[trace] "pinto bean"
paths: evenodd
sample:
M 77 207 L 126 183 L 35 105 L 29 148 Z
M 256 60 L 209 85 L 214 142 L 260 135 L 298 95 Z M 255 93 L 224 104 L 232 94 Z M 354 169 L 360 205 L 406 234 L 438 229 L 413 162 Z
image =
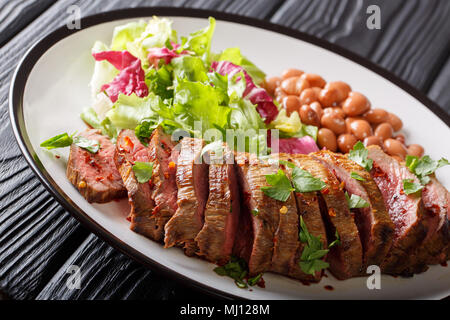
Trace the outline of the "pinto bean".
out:
M 349 116 L 358 116 L 363 114 L 369 110 L 370 108 L 370 103 L 366 97 L 362 94 L 357 92 L 350 92 L 348 97 L 347 98 L 344 102 L 342 107 L 345 113 Z
M 373 135 L 372 129 L 369 123 L 365 120 L 356 120 L 350 123 L 351 133 L 359 140 L 363 140 L 367 137 Z
M 271 77 L 265 80 L 265 87 L 268 93 L 272 95 L 275 95 L 275 90 L 277 89 L 281 82 L 282 81 L 280 77 Z
M 324 113 L 324 114 L 321 119 L 321 124 L 322 126 L 331 130 L 337 135 L 338 135 L 342 134 L 346 132 L 346 127 L 345 122 L 343 117 L 338 114 L 334 112 L 327 112 L 329 113 Z
M 310 105 L 302 105 L 300 109 L 300 116 L 302 123 L 304 123 L 308 125 L 319 126 L 320 126 L 321 121 L 319 116 L 316 111 L 312 109 Z
M 303 106 L 305 104 L 310 104 L 313 102 L 319 101 L 318 100 L 318 95 L 314 89 L 312 88 L 307 88 L 303 90 L 300 95 L 300 100 Z
M 298 69 L 293 68 L 289 68 L 289 69 L 284 70 L 282 74 L 282 80 L 287 79 L 291 77 L 299 77 L 303 75 L 304 73 L 304 72 Z
M 296 95 L 300 96 L 302 92 L 308 88 L 310 88 L 310 85 L 308 81 L 304 79 L 300 78 L 298 78 L 296 83 L 296 87 L 295 91 Z
M 382 109 L 372 109 L 368 111 L 362 116 L 370 123 L 373 124 L 377 124 L 385 122 L 389 121 L 388 120 L 388 112 Z
M 346 153 L 347 153 L 351 150 L 358 140 L 357 139 L 354 135 L 346 133 L 339 135 L 339 136 L 337 140 L 338 145 L 341 152 Z
M 388 115 L 388 121 L 391 125 L 394 131 L 396 132 L 400 130 L 403 126 L 403 124 L 400 118 L 394 114 L 390 113 Z
M 378 125 L 375 130 L 375 135 L 384 141 L 385 140 L 392 137 L 393 133 L 393 129 L 391 125 L 387 122 L 385 122 Z
M 321 119 L 324 113 L 324 112 L 319 102 L 314 102 L 310 104 L 310 107 L 316 112 L 319 117 L 319 119 Z
M 379 137 L 375 136 L 370 136 L 364 139 L 364 144 L 366 147 L 372 145 L 377 145 L 381 147 L 383 145 L 383 141 Z
M 295 111 L 299 112 L 300 106 L 301 108 L 300 100 L 297 96 L 293 95 L 288 95 L 283 98 L 282 103 L 283 106 L 286 110 L 287 115 L 290 116 L 291 113 Z
M 404 159 L 407 153 L 407 150 L 405 146 L 399 141 L 395 139 L 390 138 L 385 140 L 383 144 L 386 151 L 389 155 L 394 156 L 401 157 L 399 158 Z
M 326 149 L 334 152 L 337 151 L 337 142 L 335 133 L 329 129 L 325 128 L 321 128 L 318 132 L 318 139 L 317 137 L 319 147 L 322 148 L 326 148 Z
M 326 81 L 320 76 L 316 74 L 306 73 L 304 73 L 301 77 L 302 79 L 307 80 L 311 87 L 315 87 L 324 88 L 325 84 L 326 86 Z
M 412 144 L 408 146 L 407 150 L 407 154 L 413 156 L 419 157 L 420 158 L 422 157 L 424 153 L 424 148 L 420 145 L 416 144 Z
M 281 85 L 282 90 L 288 95 L 296 95 L 297 93 L 297 88 L 296 90 L 297 83 L 297 79 L 298 81 L 299 77 L 291 77 L 282 81 L 280 87 Z

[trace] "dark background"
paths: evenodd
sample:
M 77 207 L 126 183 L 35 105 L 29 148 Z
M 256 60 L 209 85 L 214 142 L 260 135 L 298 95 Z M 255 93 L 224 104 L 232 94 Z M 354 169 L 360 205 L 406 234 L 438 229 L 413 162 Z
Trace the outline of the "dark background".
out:
M 81 9 L 82 16 L 127 7 L 173 6 L 211 9 L 253 17 L 290 27 L 332 42 L 363 56 L 392 72 L 427 95 L 450 114 L 450 0 L 319 0 L 156 0 L 152 1 L 136 0 L 127 1 L 111 0 L 58 0 L 0 0 L 0 299 L 163 299 L 208 298 L 204 294 L 194 291 L 183 284 L 166 278 L 147 269 L 115 250 L 84 228 L 61 207 L 44 188 L 34 175 L 21 155 L 11 129 L 8 112 L 8 94 L 11 77 L 18 62 L 30 46 L 40 38 L 66 22 L 68 5 L 77 4 Z M 65 284 L 68 276 L 66 272 L 68 265 L 79 265 L 82 269 L 82 290 L 68 290 Z M 366 26 L 367 8 L 371 3 L 381 7 L 381 30 L 368 30 Z

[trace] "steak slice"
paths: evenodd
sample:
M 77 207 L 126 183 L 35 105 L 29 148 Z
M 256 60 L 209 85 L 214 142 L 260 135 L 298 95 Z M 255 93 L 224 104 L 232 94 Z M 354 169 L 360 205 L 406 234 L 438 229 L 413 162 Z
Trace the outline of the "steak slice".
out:
M 364 253 L 363 266 L 365 270 L 369 265 L 381 265 L 389 250 L 392 244 L 394 230 L 394 226 L 385 207 L 382 195 L 373 179 L 367 171 L 356 163 L 345 156 L 328 151 L 320 151 L 311 155 L 320 161 L 337 177 L 340 182 L 345 184 L 345 188 L 349 195 L 355 194 L 368 202 L 370 206 L 366 208 L 353 209 L 356 224 L 360 235 Z M 351 177 L 351 173 L 355 173 L 364 179 L 362 182 Z
M 223 145 L 223 152 L 219 159 L 211 160 L 209 167 L 209 195 L 204 214 L 204 223 L 203 227 L 195 239 L 199 249 L 199 255 L 203 256 L 209 261 L 218 263 L 222 265 L 227 263 L 231 256 L 240 214 L 240 199 L 237 180 L 234 163 L 234 155 L 225 143 Z
M 449 222 L 447 218 L 450 210 L 449 207 L 450 197 L 449 193 L 444 186 L 443 187 L 433 175 L 430 182 L 426 185 L 422 191 L 422 199 L 425 210 L 425 216 L 427 221 L 428 231 L 424 241 L 417 249 L 416 253 L 411 256 L 410 266 L 407 272 L 411 274 L 425 271 L 428 264 L 438 264 L 446 261 L 445 248 L 450 244 L 450 239 Z
M 136 161 L 143 162 L 150 162 L 148 149 L 143 145 L 135 135 L 134 130 L 122 130 L 118 136 L 115 160 L 116 164 L 128 193 L 129 202 L 131 206 L 129 217 L 131 224 L 130 229 L 151 239 L 158 241 L 161 239 L 161 234 L 163 230 L 157 226 L 156 221 L 152 215 L 153 210 L 155 205 L 152 199 L 151 180 L 146 183 L 139 183 L 136 178 L 132 167 Z
M 208 165 L 201 161 L 201 154 L 204 144 L 203 140 L 194 138 L 183 138 L 180 144 L 180 152 L 176 174 L 176 181 L 178 189 L 178 209 L 165 226 L 165 236 L 164 240 L 166 248 L 178 245 L 184 245 L 185 254 L 190 256 L 195 254 L 197 247 L 194 240 L 202 228 L 204 221 L 204 211 L 208 195 Z
M 237 234 L 241 237 L 236 241 L 235 252 L 241 257 L 247 260 L 249 268 L 249 275 L 253 276 L 267 271 L 271 271 L 287 275 L 298 247 L 298 220 L 294 198 L 292 194 L 285 203 L 266 196 L 260 187 L 268 186 L 265 175 L 278 173 L 278 167 L 259 160 L 254 154 L 238 153 L 236 160 L 238 165 L 238 174 L 244 198 L 243 203 L 244 208 L 241 215 L 243 223 Z M 248 232 L 251 224 L 252 232 Z M 240 233 L 247 232 L 247 234 Z
M 79 134 L 79 135 L 90 140 L 97 140 L 100 144 L 100 148 L 98 152 L 94 154 L 74 144 L 71 145 L 66 174 L 71 183 L 75 186 L 86 200 L 91 203 L 105 203 L 126 196 L 126 191 L 120 175 L 115 165 L 114 161 L 115 147 L 107 136 L 102 135 L 100 130 L 93 129 L 89 129 Z
M 330 263 L 330 271 L 339 279 L 346 279 L 361 274 L 363 254 L 360 238 L 354 219 L 349 210 L 343 189 L 336 177 L 320 162 L 307 155 L 291 155 L 292 159 L 294 159 L 300 168 L 307 171 L 327 184 L 326 188 L 318 192 L 319 198 L 319 205 L 321 209 L 322 218 L 325 224 L 327 235 L 327 239 L 329 243 L 336 239 L 335 232 L 337 231 L 340 238 L 341 244 L 331 248 L 326 260 Z
M 307 192 L 305 193 L 295 192 L 296 201 L 299 218 L 301 216 L 308 230 L 311 235 L 320 239 L 323 245 L 323 249 L 327 249 L 327 238 L 325 226 L 323 222 L 320 210 L 317 192 Z M 323 272 L 319 271 L 313 275 L 303 272 L 299 264 L 302 253 L 305 247 L 305 243 L 299 242 L 299 246 L 289 271 L 289 276 L 293 278 L 308 282 L 319 282 L 322 276 Z M 280 160 L 291 162 L 298 167 L 301 167 L 300 163 L 301 159 L 293 159 L 289 154 L 280 154 L 279 156 Z M 292 168 L 286 167 L 284 168 L 291 175 Z M 326 261 L 326 255 L 321 259 Z
M 400 274 L 408 267 L 409 257 L 422 242 L 426 235 L 425 217 L 423 211 L 423 203 L 420 196 L 405 194 L 403 190 L 403 179 L 412 179 L 415 183 L 419 183 L 418 179 L 403 165 L 383 152 L 379 146 L 368 146 L 368 157 L 373 160 L 373 167 L 371 171 L 372 176 L 382 194 L 386 208 L 387 208 L 391 219 L 394 224 L 394 237 L 392 247 L 381 266 L 382 272 L 393 274 Z
M 164 226 L 175 213 L 177 208 L 176 162 L 177 163 L 179 152 L 175 147 L 175 143 L 171 140 L 171 136 L 164 133 L 162 129 L 158 127 L 152 133 L 148 147 L 149 159 L 153 164 L 152 187 L 151 197 L 155 204 L 152 214 L 153 218 L 156 219 L 156 226 L 160 232 L 158 236 L 158 241 L 163 239 L 164 233 Z

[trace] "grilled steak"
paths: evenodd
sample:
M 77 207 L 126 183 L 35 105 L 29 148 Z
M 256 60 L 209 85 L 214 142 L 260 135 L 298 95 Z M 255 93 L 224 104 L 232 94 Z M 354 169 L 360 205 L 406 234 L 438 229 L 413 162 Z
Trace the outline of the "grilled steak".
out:
M 155 206 L 152 199 L 151 180 L 146 183 L 139 183 L 136 178 L 132 167 L 136 161 L 143 162 L 150 162 L 148 149 L 143 145 L 135 135 L 134 130 L 122 130 L 118 136 L 115 160 L 116 164 L 128 193 L 129 202 L 131 206 L 129 218 L 131 223 L 130 229 L 151 239 L 158 241 L 161 239 L 162 230 L 158 227 L 152 214 Z
M 392 245 L 394 226 L 385 207 L 383 198 L 375 182 L 367 171 L 352 160 L 348 159 L 345 155 L 333 153 L 328 151 L 320 151 L 311 155 L 328 168 L 337 177 L 340 182 L 345 184 L 345 188 L 349 195 L 355 194 L 368 202 L 370 206 L 365 208 L 351 210 L 355 215 L 355 221 L 360 235 L 364 253 L 364 270 L 369 265 L 381 265 L 388 251 Z M 352 172 L 356 173 L 364 179 L 362 182 L 351 177 Z
M 220 263 L 221 265 L 227 263 L 231 256 L 240 214 L 240 199 L 237 180 L 234 163 L 234 156 L 230 149 L 224 143 L 223 148 L 223 153 L 220 158 L 210 162 L 209 169 L 209 195 L 204 214 L 204 223 L 203 227 L 195 239 L 199 249 L 199 255 L 204 256 L 208 261 Z
M 252 238 L 244 236 L 244 240 L 238 240 L 235 249 L 239 255 L 248 261 L 250 276 L 267 271 L 272 271 L 284 274 L 288 274 L 298 248 L 298 220 L 294 198 L 292 194 L 285 203 L 266 196 L 260 187 L 268 186 L 265 175 L 273 174 L 278 171 L 278 167 L 259 160 L 256 156 L 238 152 L 237 159 L 239 180 L 243 191 L 244 208 L 242 212 L 244 223 L 241 229 L 248 229 L 250 219 L 252 227 Z
M 417 249 L 414 255 L 411 255 L 407 273 L 411 274 L 426 271 L 428 264 L 437 264 L 446 261 L 445 253 L 445 249 L 449 244 L 450 240 L 449 225 L 447 217 L 449 210 L 449 192 L 437 181 L 435 177 L 431 177 L 431 182 L 426 185 L 422 191 L 422 200 L 424 204 L 425 212 L 425 218 L 427 222 L 428 231 L 424 241 Z
M 381 266 L 383 273 L 400 274 L 408 267 L 409 255 L 413 253 L 417 246 L 421 244 L 426 235 L 426 228 L 423 210 L 423 203 L 420 196 L 412 195 L 406 195 L 403 191 L 403 179 L 412 179 L 414 182 L 419 183 L 416 177 L 404 166 L 397 161 L 386 154 L 377 146 L 368 146 L 368 157 L 373 160 L 372 176 L 382 194 L 385 205 L 394 224 L 394 237 L 392 247 Z
M 204 144 L 203 140 L 192 138 L 184 138 L 180 143 L 180 152 L 176 174 L 176 181 L 178 189 L 178 209 L 165 226 L 165 236 L 164 240 L 166 248 L 178 245 L 184 245 L 186 255 L 193 255 L 198 250 L 194 240 L 202 228 L 204 221 L 204 211 L 208 195 L 208 165 L 203 162 L 200 163 L 201 152 Z
M 295 195 L 298 213 L 302 218 L 310 234 L 320 239 L 325 250 L 327 247 L 327 241 L 326 230 L 321 215 L 317 193 L 315 192 L 310 192 L 304 193 L 296 192 Z M 296 279 L 309 282 L 319 282 L 322 276 L 322 271 L 318 271 L 313 275 L 304 273 L 300 267 L 299 263 L 305 244 L 300 242 L 292 264 L 289 271 L 289 276 Z M 283 154 L 279 154 L 280 160 L 291 162 L 298 167 L 301 167 L 300 163 L 302 159 L 293 159 L 291 155 Z M 291 175 L 292 168 L 286 167 L 284 168 Z M 326 256 L 321 259 L 325 260 Z
M 99 130 L 89 129 L 79 135 L 90 140 L 97 140 L 100 144 L 100 148 L 98 152 L 94 154 L 73 144 L 71 145 L 66 174 L 68 178 L 88 202 L 105 203 L 126 196 L 126 190 L 119 173 L 114 163 L 115 146 L 111 142 L 108 137 L 102 135 Z
M 176 173 L 176 164 L 178 159 L 179 153 L 169 135 L 165 134 L 162 129 L 159 127 L 153 131 L 148 147 L 149 159 L 153 164 L 152 187 L 151 197 L 155 204 L 152 214 L 153 218 L 156 219 L 156 225 L 160 233 L 157 240 L 162 240 L 164 235 L 164 226 L 175 213 L 177 209 L 177 196 Z
M 346 279 L 361 274 L 363 253 L 359 234 L 354 219 L 349 210 L 345 196 L 342 187 L 336 178 L 323 164 L 309 156 L 305 155 L 291 155 L 300 168 L 307 171 L 327 184 L 327 187 L 318 194 L 322 217 L 326 227 L 328 242 L 335 240 L 335 232 L 337 231 L 341 241 L 341 245 L 332 247 L 328 255 L 327 260 L 330 264 L 330 271 L 339 279 Z

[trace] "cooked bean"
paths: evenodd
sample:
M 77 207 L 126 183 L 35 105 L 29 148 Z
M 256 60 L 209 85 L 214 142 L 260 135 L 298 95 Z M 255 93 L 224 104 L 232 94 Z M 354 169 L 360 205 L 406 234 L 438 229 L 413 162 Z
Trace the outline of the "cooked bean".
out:
M 413 156 L 419 157 L 420 158 L 422 157 L 424 153 L 424 148 L 420 145 L 416 144 L 412 144 L 408 146 L 407 150 L 407 154 Z
M 365 120 L 355 120 L 350 123 L 351 132 L 356 138 L 360 140 L 364 140 L 365 138 L 370 136 L 373 135 L 372 129 L 369 123 Z
M 319 102 L 314 102 L 310 104 L 310 107 L 316 112 L 319 117 L 319 119 L 321 119 L 324 113 L 324 112 Z
M 346 131 L 347 133 L 351 133 L 351 129 L 350 125 L 353 121 L 358 120 L 364 120 L 364 118 L 360 117 L 346 117 L 345 119 L 346 127 Z
M 302 122 L 303 123 L 308 125 L 319 126 L 320 126 L 320 119 L 317 113 L 312 109 L 310 105 L 302 105 L 300 109 L 300 118 Z
M 286 79 L 281 82 L 281 87 L 284 92 L 288 95 L 295 95 L 297 92 L 296 85 L 297 87 L 297 80 L 300 78 L 298 77 L 291 77 Z
M 317 87 L 312 87 L 312 88 L 315 92 L 317 96 L 318 98 L 320 94 L 320 93 L 322 89 L 323 88 Z
M 282 76 L 283 79 L 286 79 L 292 77 L 299 77 L 303 75 L 304 73 L 304 72 L 298 69 L 292 68 L 290 68 L 283 71 Z
M 356 116 L 361 115 L 368 111 L 370 108 L 370 103 L 366 97 L 362 94 L 357 92 L 350 92 L 348 97 L 344 102 L 342 107 L 345 113 L 349 116 Z
M 326 107 L 338 106 L 340 102 L 344 101 L 347 97 L 348 93 L 345 87 L 345 83 L 341 82 L 331 82 L 327 84 L 321 92 L 319 96 L 319 100 L 325 108 Z
M 392 126 L 392 127 L 395 132 L 400 130 L 402 128 L 403 124 L 400 118 L 394 114 L 390 113 L 388 115 L 388 121 Z
M 364 144 L 366 147 L 372 145 L 377 145 L 381 147 L 383 145 L 383 141 L 379 137 L 375 136 L 370 136 L 364 139 Z
M 378 125 L 375 131 L 375 136 L 377 136 L 384 141 L 385 140 L 391 138 L 393 134 L 393 129 L 391 125 L 387 122 L 385 122 Z
M 342 81 L 336 81 L 328 83 L 327 87 L 330 88 L 335 88 L 339 91 L 340 95 L 340 101 L 344 101 L 352 90 L 350 86 L 346 83 Z
M 405 144 L 405 136 L 403 134 L 399 134 L 394 137 L 394 138 L 404 144 Z
M 308 88 L 310 88 L 310 85 L 308 81 L 304 79 L 300 78 L 298 78 L 296 84 L 296 89 L 295 94 L 299 96 L 300 96 L 303 91 Z
M 322 126 L 331 130 L 337 135 L 341 134 L 346 132 L 346 127 L 345 123 L 344 118 L 337 114 L 338 113 L 331 112 L 327 112 L 329 113 L 324 113 L 324 114 L 321 119 L 321 124 Z
M 284 93 L 282 93 L 278 95 L 277 94 L 275 98 L 278 103 L 281 104 L 283 103 L 283 99 L 288 96 Z
M 291 113 L 295 111 L 299 112 L 299 110 L 301 106 L 300 100 L 297 96 L 293 95 L 289 95 L 285 97 L 284 97 L 282 101 L 282 104 L 283 106 L 286 110 L 287 115 L 290 116 Z
M 388 112 L 382 109 L 371 109 L 363 115 L 364 118 L 372 124 L 377 124 L 388 121 Z
M 317 87 L 324 88 L 325 84 L 326 86 L 326 81 L 320 76 L 316 74 L 306 73 L 304 73 L 301 77 L 303 79 L 308 81 L 311 87 Z
M 265 86 L 266 89 L 269 94 L 274 95 L 275 93 L 275 91 L 280 84 L 281 82 L 281 78 L 279 77 L 273 77 L 266 79 Z
M 337 141 L 340 151 L 344 153 L 348 153 L 351 150 L 358 140 L 357 139 L 354 135 L 345 133 L 347 134 L 342 134 L 338 137 Z
M 386 140 L 385 140 L 383 146 L 384 144 L 384 148 L 389 155 L 393 156 L 397 156 L 401 158 L 402 159 L 404 159 L 407 153 L 407 150 L 405 146 L 399 141 L 395 139 L 390 138 Z
M 318 143 L 320 148 L 326 148 L 326 149 L 334 152 L 337 151 L 337 145 L 336 136 L 332 130 L 325 128 L 320 128 L 318 132 L 318 138 L 317 136 Z
M 307 88 L 303 90 L 300 95 L 300 100 L 302 104 L 310 104 L 313 102 L 319 101 L 318 100 L 318 95 L 314 89 L 312 88 Z

